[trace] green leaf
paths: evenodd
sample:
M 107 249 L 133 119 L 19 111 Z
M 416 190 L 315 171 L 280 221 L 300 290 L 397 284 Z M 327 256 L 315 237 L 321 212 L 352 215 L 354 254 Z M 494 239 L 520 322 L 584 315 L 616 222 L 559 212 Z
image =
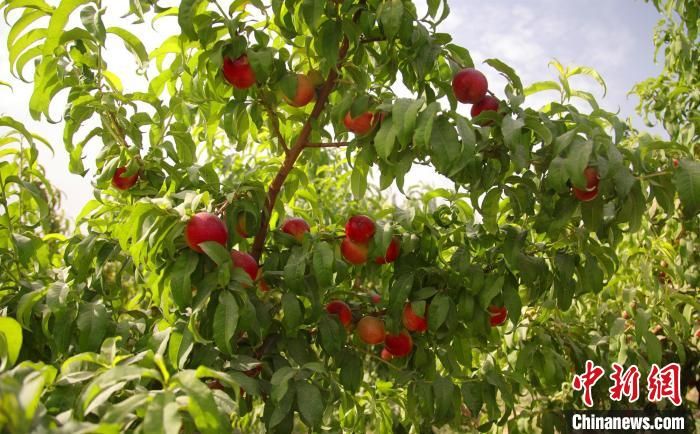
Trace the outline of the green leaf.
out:
M 229 291 L 222 291 L 219 296 L 219 302 L 215 312 L 213 322 L 214 340 L 219 348 L 228 354 L 232 354 L 231 340 L 235 333 L 238 325 L 239 317 L 239 306 L 234 296 Z
M 584 174 L 584 170 L 588 166 L 593 147 L 592 141 L 588 140 L 582 142 L 575 140 L 569 149 L 569 152 L 565 160 L 565 166 L 569 176 L 574 186 L 585 189 L 587 181 Z
M 404 7 L 401 0 L 389 0 L 382 3 L 379 13 L 379 21 L 381 22 L 385 36 L 390 40 L 395 37 L 399 30 L 404 12 Z
M 348 390 L 352 392 L 356 392 L 361 384 L 363 376 L 363 369 L 362 360 L 357 356 L 353 354 L 349 354 L 341 359 L 341 367 L 339 379 L 341 384 Z
M 395 130 L 392 117 L 388 117 L 382 122 L 381 126 L 374 139 L 374 144 L 378 155 L 385 160 L 391 155 L 395 145 L 397 132 Z
M 313 267 L 316 280 L 321 289 L 329 287 L 333 284 L 333 268 L 335 261 L 334 254 L 334 250 L 328 242 L 322 241 L 315 245 L 313 256 Z
M 402 147 L 407 147 L 410 143 L 415 129 L 418 113 L 420 109 L 424 104 L 424 100 L 420 99 L 414 100 L 412 99 L 400 98 L 394 102 L 391 119 L 395 122 L 395 128 L 397 132 L 397 138 Z
M 296 389 L 297 404 L 303 422 L 310 427 L 316 427 L 320 425 L 324 411 L 324 404 L 320 390 L 315 385 L 304 382 L 297 382 Z
M 104 46 L 106 35 L 106 31 L 100 15 L 97 10 L 93 5 L 89 5 L 82 9 L 80 13 L 81 21 L 86 30 L 98 41 L 100 45 Z
M 673 177 L 673 182 L 676 187 L 680 199 L 683 206 L 683 213 L 688 218 L 697 215 L 700 211 L 700 162 L 688 160 L 680 160 Z
M 394 282 L 391 288 L 389 300 L 389 309 L 393 316 L 398 317 L 402 310 L 406 301 L 410 294 L 413 286 L 414 278 L 414 273 L 406 273 L 398 276 Z
M 198 430 L 203 434 L 215 434 L 226 432 L 229 425 L 218 408 L 211 391 L 203 382 L 196 378 L 194 371 L 186 370 L 178 373 L 170 381 L 171 385 L 175 384 L 179 384 L 188 397 L 187 404 L 187 410 L 191 415 Z
M 82 351 L 94 351 L 98 350 L 107 332 L 107 327 L 109 316 L 107 309 L 101 302 L 94 302 L 92 303 L 86 303 L 81 305 L 79 314 L 77 320 L 77 326 L 81 333 L 79 337 L 79 344 Z
M 149 56 L 145 47 L 139 38 L 129 31 L 119 27 L 109 27 L 106 31 L 107 33 L 112 34 L 121 38 L 125 46 L 137 59 L 140 69 L 145 70 L 149 61 Z
M 551 81 L 543 81 L 537 82 L 532 84 L 524 89 L 524 95 L 529 96 L 536 93 L 545 91 L 552 90 L 559 92 L 561 92 L 561 87 L 557 82 Z
M 654 334 L 647 330 L 646 330 L 644 334 L 645 346 L 646 353 L 649 363 L 653 363 L 660 364 L 662 359 L 662 349 L 661 344 L 658 338 Z
M 207 256 L 215 262 L 219 267 L 223 266 L 232 267 L 232 261 L 230 252 L 223 246 L 217 242 L 213 241 L 205 241 L 207 242 L 200 243 L 199 246 Z M 188 258 L 186 258 L 188 264 L 190 263 Z
M 464 403 L 466 404 L 472 415 L 478 415 L 483 405 L 483 400 L 481 383 L 474 381 L 470 381 L 462 384 L 461 390 Z
M 607 92 L 607 87 L 605 82 L 598 72 L 594 69 L 589 67 L 581 66 L 577 66 L 572 68 L 567 68 L 567 72 L 566 77 L 569 78 L 576 75 L 586 75 L 593 78 L 602 86 L 604 91 L 603 96 L 605 96 Z
M 142 427 L 144 432 L 152 433 L 179 434 L 182 422 L 178 414 L 179 406 L 173 393 L 167 390 L 166 392 L 156 394 L 147 406 Z
M 434 120 L 440 110 L 440 104 L 437 102 L 433 102 L 428 105 L 424 111 L 422 111 L 418 117 L 413 137 L 413 143 L 415 148 L 420 149 L 426 149 L 430 142 Z
M 292 252 L 283 270 L 283 275 L 285 282 L 288 286 L 289 289 L 295 290 L 299 290 L 303 288 L 303 283 L 306 267 L 306 254 L 302 247 L 297 246 L 292 249 Z
M 8 317 L 0 317 L 0 333 L 4 339 L 5 348 L 3 349 L 7 352 L 0 356 L 7 359 L 7 363 L 11 366 L 13 366 L 17 360 L 23 341 L 22 329 L 19 323 L 14 318 Z M 0 371 L 4 366 L 4 362 L 0 366 Z
M 519 77 L 512 68 L 504 63 L 498 59 L 492 58 L 484 61 L 484 62 L 500 72 L 509 80 L 517 94 L 523 94 L 524 92 L 522 83 Z
M 296 334 L 296 330 L 303 321 L 303 313 L 301 305 L 299 301 L 295 295 L 291 293 L 285 293 L 282 298 L 281 302 L 284 315 L 282 322 L 285 328 L 292 337 Z
M 193 291 L 191 281 L 191 276 L 198 264 L 199 260 L 199 256 L 195 251 L 188 250 L 179 255 L 169 270 L 168 276 L 170 280 L 170 283 L 173 299 L 178 307 L 185 309 L 191 305 Z
M 501 196 L 501 192 L 500 188 L 492 188 L 486 195 L 481 205 L 481 212 L 483 219 L 483 225 L 487 232 L 494 234 L 498 231 L 498 219 L 499 203 Z
M 453 398 L 453 394 L 455 390 L 455 386 L 449 378 L 439 376 L 432 383 L 435 406 L 435 419 L 440 422 L 445 422 L 450 419 L 451 419 L 454 413 Z
M 438 172 L 449 176 L 453 168 L 463 161 L 462 146 L 454 126 L 444 117 L 439 117 L 435 120 L 430 139 L 430 154 L 432 162 Z
M 431 331 L 437 331 L 446 320 L 450 310 L 451 302 L 450 298 L 444 294 L 439 294 L 435 296 L 430 304 L 428 311 L 428 326 Z
M 197 7 L 201 2 L 203 0 L 181 0 L 178 12 L 178 23 L 184 34 L 186 36 L 191 40 L 197 40 L 197 35 L 194 26 L 196 11 Z

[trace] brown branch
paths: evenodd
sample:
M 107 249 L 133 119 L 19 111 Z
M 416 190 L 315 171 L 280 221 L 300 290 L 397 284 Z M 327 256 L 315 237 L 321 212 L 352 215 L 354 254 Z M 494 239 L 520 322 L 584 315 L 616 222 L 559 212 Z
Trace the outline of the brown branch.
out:
M 335 147 L 337 148 L 347 146 L 349 145 L 349 142 L 332 142 L 328 143 L 307 143 L 305 147 L 308 148 L 324 148 Z
M 271 215 L 278 196 L 285 181 L 302 151 L 307 147 L 312 130 L 312 125 L 322 112 L 335 85 L 338 78 L 340 69 L 349 49 L 349 40 L 345 35 L 339 50 L 337 63 L 335 68 L 331 70 L 318 95 L 317 100 L 312 111 L 303 126 L 301 131 L 294 144 L 286 154 L 285 158 L 278 172 L 269 187 L 264 207 L 261 213 L 260 227 L 254 239 L 251 254 L 255 260 L 259 262 L 268 232 Z M 358 20 L 361 10 L 358 10 L 353 18 L 354 22 Z

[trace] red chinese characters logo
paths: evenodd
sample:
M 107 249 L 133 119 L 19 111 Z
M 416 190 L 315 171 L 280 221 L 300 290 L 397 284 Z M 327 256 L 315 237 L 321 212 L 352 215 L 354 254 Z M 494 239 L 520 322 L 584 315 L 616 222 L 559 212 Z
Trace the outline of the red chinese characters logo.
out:
M 637 366 L 633 365 L 625 371 L 623 367 L 617 363 L 613 363 L 612 367 L 614 371 L 610 376 L 614 384 L 609 390 L 610 399 L 614 401 L 621 401 L 622 397 L 624 396 L 628 397 L 628 402 L 634 402 L 638 400 L 640 394 L 639 389 L 639 384 L 640 372 Z
M 660 401 L 665 398 L 669 400 L 673 405 L 678 406 L 682 403 L 680 392 L 680 365 L 677 363 L 672 363 L 662 368 L 655 364 L 652 365 L 650 372 L 647 378 L 648 400 L 652 402 Z
M 574 376 L 573 382 L 572 386 L 574 390 L 579 391 L 583 390 L 583 403 L 588 407 L 592 407 L 593 403 L 592 394 L 592 388 L 604 374 L 605 370 L 601 367 L 595 365 L 592 361 L 588 360 L 585 364 L 586 368 L 584 373 L 579 375 Z
M 681 391 L 681 381 L 680 377 L 681 369 L 679 363 L 672 363 L 661 368 L 657 365 L 653 364 L 647 377 L 646 387 L 648 392 L 647 399 L 651 402 L 658 402 L 667 398 L 673 405 L 678 406 L 682 404 Z M 641 374 L 637 366 L 633 365 L 626 370 L 619 363 L 612 363 L 613 372 L 609 376 L 613 384 L 608 390 L 610 399 L 614 401 L 621 401 L 624 396 L 630 402 L 636 402 L 640 396 L 640 388 L 639 383 Z M 585 365 L 585 372 L 574 376 L 572 386 L 575 391 L 583 391 L 582 399 L 585 406 L 593 407 L 592 389 L 605 373 L 603 368 L 595 365 L 592 361 L 588 360 Z

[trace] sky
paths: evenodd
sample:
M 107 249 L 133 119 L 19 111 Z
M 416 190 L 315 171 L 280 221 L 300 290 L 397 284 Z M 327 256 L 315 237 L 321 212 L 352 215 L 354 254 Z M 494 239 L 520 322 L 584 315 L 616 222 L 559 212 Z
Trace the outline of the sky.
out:
M 636 126 L 643 126 L 635 113 L 637 98 L 627 94 L 634 84 L 658 74 L 662 67 L 654 63 L 653 30 L 659 16 L 654 7 L 640 0 L 524 0 L 517 2 L 510 0 L 492 0 L 488 2 L 472 0 L 451 0 L 451 14 L 438 30 L 452 35 L 454 42 L 469 49 L 476 66 L 487 75 L 490 89 L 497 95 L 503 95 L 504 79 L 482 62 L 489 58 L 499 58 L 514 68 L 525 85 L 538 81 L 556 79 L 556 72 L 548 63 L 555 58 L 565 66 L 583 65 L 595 68 L 605 79 L 609 91 L 603 99 L 602 89 L 591 79 L 583 78 L 573 80 L 574 88 L 592 91 L 606 110 L 618 112 L 622 118 L 630 117 Z M 29 129 L 48 139 L 54 145 L 54 154 L 45 149 L 40 149 L 40 161 L 45 165 L 48 177 L 63 193 L 63 208 L 67 217 L 72 218 L 79 214 L 82 207 L 93 195 L 92 179 L 94 170 L 82 177 L 67 172 L 68 159 L 62 140 L 62 124 L 32 121 L 27 108 L 32 86 L 10 77 L 6 43 L 8 26 L 0 20 L 0 80 L 11 82 L 13 90 L 0 86 L 0 115 L 9 116 L 24 123 Z M 163 19 L 157 28 L 162 35 L 140 26 L 133 31 L 142 38 L 149 51 L 156 47 L 161 37 L 174 33 L 174 19 Z M 448 185 L 447 181 L 424 166 L 417 166 L 406 177 L 406 187 L 419 184 L 429 178 L 434 185 Z M 128 55 L 122 47 L 108 43 L 107 49 L 118 55 Z M 62 113 L 61 101 L 55 101 L 51 111 L 54 118 Z M 92 160 L 97 147 L 93 144 L 92 150 L 88 149 L 86 164 Z M 458 110 L 468 116 L 469 106 L 465 105 Z M 536 105 L 548 96 L 544 94 L 533 101 Z M 109 14 L 118 17 L 121 13 Z

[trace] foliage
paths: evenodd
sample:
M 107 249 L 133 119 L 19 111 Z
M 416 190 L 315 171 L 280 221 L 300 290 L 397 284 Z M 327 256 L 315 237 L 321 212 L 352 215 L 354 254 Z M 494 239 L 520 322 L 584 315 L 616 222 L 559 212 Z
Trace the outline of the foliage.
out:
M 570 88 L 569 77 L 583 74 L 605 84 L 592 68 L 556 66 L 559 79 L 524 87 L 515 71 L 498 59 L 487 59 L 487 74 L 502 73 L 508 80 L 500 110 L 471 119 L 462 115 L 449 83 L 456 70 L 474 65 L 468 51 L 436 28 L 449 12 L 448 3 L 430 0 L 423 16 L 409 0 L 311 1 L 181 1 L 178 9 L 154 0 L 129 2 L 128 16 L 136 25 L 110 27 L 104 24 L 123 10 L 99 0 L 62 0 L 55 7 L 40 0 L 6 0 L 0 7 L 13 25 L 7 38 L 12 73 L 25 80 L 32 63 L 34 92 L 28 106 L 32 117 L 52 121 L 49 108 L 65 93 L 64 140 L 72 172 L 85 175 L 84 149 L 98 146 L 96 197 L 85 206 L 66 239 L 54 191 L 35 162 L 39 139 L 8 118 L 0 122 L 7 130 L 2 163 L 2 305 L 4 314 L 23 327 L 19 345 L 17 327 L 1 325 L 0 427 L 10 432 L 226 432 L 231 430 L 289 432 L 300 422 L 313 430 L 399 432 L 423 432 L 446 424 L 458 430 L 546 431 L 561 423 L 561 408 L 579 404 L 567 384 L 586 359 L 635 362 L 643 370 L 651 363 L 679 361 L 692 370 L 698 363 L 697 339 L 690 341 L 697 320 L 699 179 L 697 150 L 673 134 L 668 142 L 634 130 L 597 104 L 593 95 Z M 383 317 L 390 332 L 399 332 L 405 302 L 428 306 L 429 331 L 412 336 L 416 347 L 410 357 L 385 361 L 322 309 L 327 301 L 339 298 L 349 301 L 356 319 L 367 313 Z M 232 264 L 227 250 L 212 243 L 199 255 L 186 246 L 182 232 L 190 216 L 204 209 L 221 215 L 230 230 L 229 247 L 251 252 L 264 271 L 254 282 Z M 350 266 L 340 257 L 338 238 L 349 215 L 368 214 L 380 222 L 370 246 L 370 257 L 382 256 L 394 235 L 401 239 L 401 256 L 391 265 Z M 405 175 L 416 164 L 429 165 L 455 183 L 454 189 L 413 190 L 402 207 L 391 206 L 385 192 L 393 184 L 403 191 Z M 233 89 L 220 74 L 224 57 L 236 58 L 246 53 L 258 82 L 248 90 Z M 321 76 L 314 103 L 297 109 L 284 101 L 297 89 L 289 74 L 314 70 Z M 149 51 L 133 30 L 162 19 L 177 20 L 180 30 Z M 142 89 L 126 89 L 119 74 L 128 67 L 106 49 L 108 41 L 120 41 L 132 54 Z M 366 136 L 348 134 L 342 118 L 369 110 L 384 113 L 383 120 Z M 593 202 L 577 202 L 569 189 L 585 186 L 584 168 L 598 167 L 601 191 Z M 275 228 L 287 215 L 303 216 L 313 228 L 301 243 Z M 140 177 L 135 187 L 121 192 L 109 184 L 119 166 Z M 526 106 L 529 94 L 556 88 L 561 96 L 538 111 Z M 510 317 L 506 327 L 489 328 L 488 306 L 506 305 Z M 671 100 L 666 111 L 692 125 L 698 109 Z M 657 261 L 667 261 L 672 283 L 658 280 Z M 393 89 L 400 82 L 414 96 L 398 99 Z M 655 323 L 663 324 L 663 340 L 648 330 Z M 588 102 L 590 110 L 577 109 L 573 98 Z M 241 222 L 252 240 L 233 229 Z M 273 289 L 267 293 L 257 288 L 263 280 Z M 367 179 L 378 172 L 378 190 Z M 676 169 L 667 157 L 680 159 Z

